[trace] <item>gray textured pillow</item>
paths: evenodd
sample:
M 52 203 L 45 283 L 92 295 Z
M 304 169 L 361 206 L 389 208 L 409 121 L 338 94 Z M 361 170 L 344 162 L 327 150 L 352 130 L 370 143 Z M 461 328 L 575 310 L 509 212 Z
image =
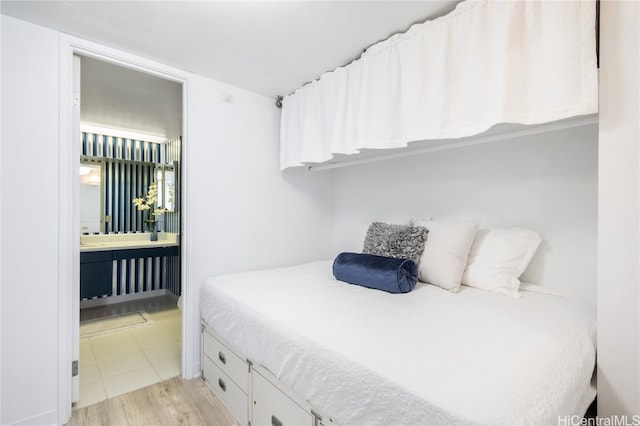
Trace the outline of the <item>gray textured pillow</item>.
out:
M 373 222 L 368 228 L 364 243 L 363 253 L 402 259 L 412 259 L 417 265 L 423 252 L 428 231 L 426 227 L 418 226 L 388 224 L 380 222 Z

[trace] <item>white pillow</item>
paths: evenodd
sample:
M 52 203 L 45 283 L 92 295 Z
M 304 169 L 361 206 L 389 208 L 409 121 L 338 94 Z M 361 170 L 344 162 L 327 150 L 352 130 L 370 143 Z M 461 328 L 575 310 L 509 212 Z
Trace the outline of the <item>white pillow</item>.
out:
M 523 273 L 534 255 L 542 240 L 538 233 L 530 230 L 517 228 L 509 229 L 480 229 L 477 234 L 469 255 L 468 263 L 463 276 L 462 283 L 469 286 L 491 291 L 514 297 L 519 297 L 518 291 L 520 284 L 519 278 Z
M 420 219 L 413 219 L 413 226 L 426 226 L 428 232 L 424 250 L 419 263 L 419 280 L 456 293 L 459 289 L 470 249 L 478 229 L 478 222 L 469 222 L 457 223 Z

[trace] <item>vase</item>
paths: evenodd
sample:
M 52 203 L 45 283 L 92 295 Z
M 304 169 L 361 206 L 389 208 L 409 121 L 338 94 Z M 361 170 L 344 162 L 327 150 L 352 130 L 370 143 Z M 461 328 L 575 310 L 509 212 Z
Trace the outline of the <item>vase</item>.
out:
M 147 227 L 150 234 L 150 241 L 157 241 L 158 239 L 158 234 L 155 221 L 147 221 Z

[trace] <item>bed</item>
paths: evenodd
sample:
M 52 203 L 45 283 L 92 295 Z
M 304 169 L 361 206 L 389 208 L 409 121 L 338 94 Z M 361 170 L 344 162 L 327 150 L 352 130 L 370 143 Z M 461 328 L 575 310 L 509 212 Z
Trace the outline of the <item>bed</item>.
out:
M 596 393 L 592 380 L 595 363 L 596 312 L 568 298 L 546 293 L 537 285 L 521 286 L 522 298 L 516 298 L 463 286 L 457 294 L 419 282 L 409 294 L 391 294 L 337 281 L 332 274 L 332 261 L 318 261 L 302 265 L 208 278 L 201 290 L 201 312 L 203 323 L 248 364 L 268 372 L 297 398 L 336 424 L 557 424 L 560 417 L 584 414 Z M 280 421 L 272 415 L 271 425 Z M 252 380 L 245 390 L 249 396 Z

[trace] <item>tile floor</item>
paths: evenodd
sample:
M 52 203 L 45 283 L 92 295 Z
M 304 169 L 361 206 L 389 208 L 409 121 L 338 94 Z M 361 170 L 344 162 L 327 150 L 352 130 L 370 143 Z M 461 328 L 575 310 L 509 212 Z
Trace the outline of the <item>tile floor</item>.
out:
M 147 319 L 147 323 L 126 329 L 121 329 L 105 334 L 80 339 L 80 357 L 79 361 L 80 385 L 80 399 L 74 404 L 74 408 L 79 408 L 156 383 L 180 375 L 181 369 L 181 313 L 173 302 L 164 307 L 144 310 L 143 315 Z M 127 313 L 126 309 L 119 313 Z

